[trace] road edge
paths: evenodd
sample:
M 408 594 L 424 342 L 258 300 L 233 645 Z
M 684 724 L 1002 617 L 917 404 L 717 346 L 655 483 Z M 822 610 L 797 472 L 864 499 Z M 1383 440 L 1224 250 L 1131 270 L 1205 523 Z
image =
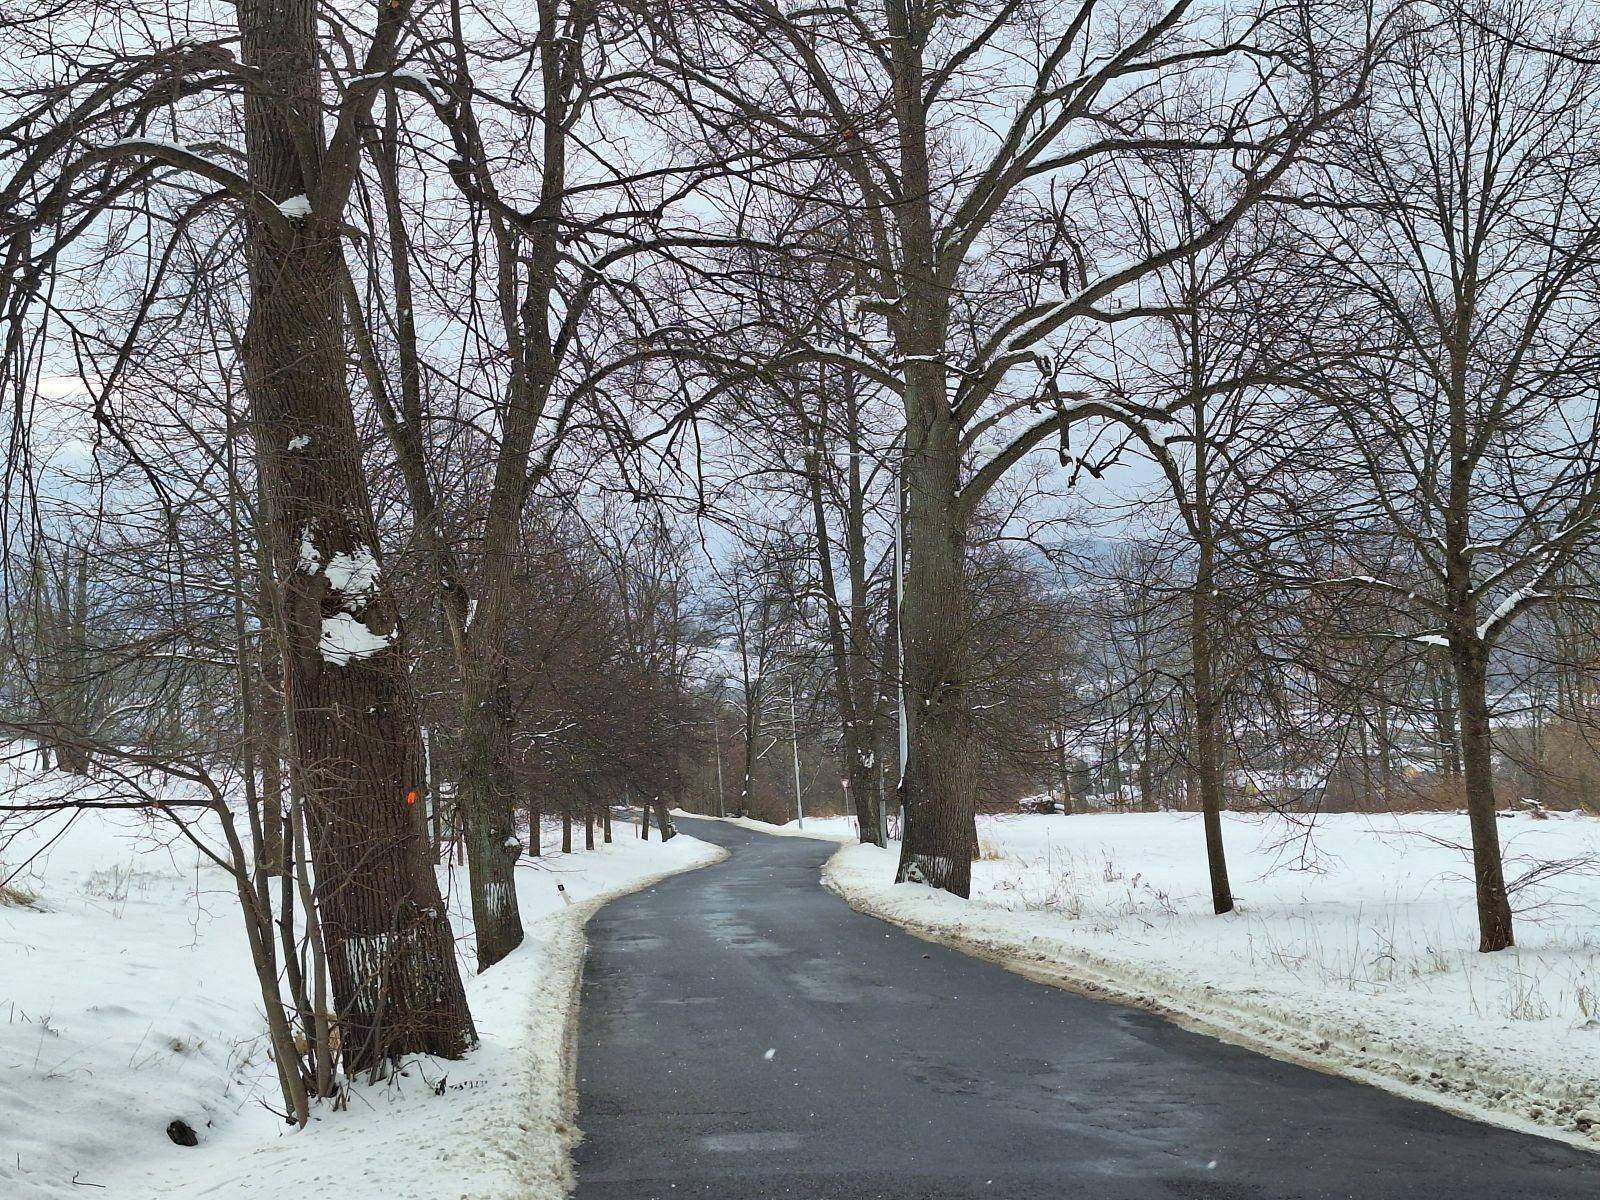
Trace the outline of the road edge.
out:
M 1513 1093 L 1499 1084 L 1458 1071 L 1459 1065 L 1438 1060 L 1409 1066 L 1350 1044 L 1310 1036 L 1245 1005 L 1232 1005 L 1219 993 L 1203 1001 L 1154 988 L 1149 981 L 1122 974 L 1104 960 L 1050 956 L 1019 943 L 997 941 L 879 907 L 872 896 L 851 889 L 833 868 L 837 853 L 822 864 L 820 884 L 856 911 L 893 925 L 914 936 L 993 963 L 1026 978 L 1089 998 L 1151 1013 L 1185 1029 L 1280 1060 L 1365 1084 L 1470 1119 L 1600 1154 L 1600 1123 L 1586 1132 L 1527 1114 L 1527 1107 L 1572 1121 L 1576 1118 L 1571 1103 Z
M 522 1182 L 532 1200 L 557 1200 L 572 1194 L 576 1179 L 572 1153 L 583 1138 L 578 1122 L 577 1045 L 582 977 L 588 949 L 587 924 L 606 904 L 675 876 L 718 864 L 729 856 L 727 849 L 702 841 L 709 853 L 700 861 L 673 866 L 629 881 L 574 905 L 547 921 L 551 927 L 545 953 L 547 967 L 532 992 L 528 1017 L 530 1058 L 536 1060 L 521 1107 L 528 1124 L 522 1127 L 531 1150 L 523 1160 Z M 535 1125 L 549 1119 L 556 1149 L 553 1155 L 539 1154 Z

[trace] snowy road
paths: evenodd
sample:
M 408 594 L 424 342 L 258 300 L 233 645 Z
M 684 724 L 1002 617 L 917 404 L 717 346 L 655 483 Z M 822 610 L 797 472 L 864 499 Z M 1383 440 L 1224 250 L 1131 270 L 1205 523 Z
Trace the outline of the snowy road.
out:
M 1190 1033 L 1147 1014 L 1058 991 L 861 916 L 819 886 L 817 869 L 836 847 L 802 838 L 772 837 L 717 822 L 683 822 L 696 836 L 731 849 L 729 860 L 615 901 L 592 920 L 580 1018 L 578 1200 L 762 1200 L 942 1200 L 956 1197 L 1252 1200 L 1594 1197 L 1600 1190 L 1600 1156 L 1451 1116 L 1434 1108 Z

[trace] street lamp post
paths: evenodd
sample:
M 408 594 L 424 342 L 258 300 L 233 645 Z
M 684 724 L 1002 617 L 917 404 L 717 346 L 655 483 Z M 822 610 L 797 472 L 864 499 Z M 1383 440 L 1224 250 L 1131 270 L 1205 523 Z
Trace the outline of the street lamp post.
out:
M 797 826 L 803 829 L 804 812 L 801 791 L 801 777 L 797 735 L 796 695 L 794 683 L 790 680 L 790 691 L 791 742 L 793 754 L 793 767 L 795 802 L 797 817 Z
M 725 809 L 722 756 L 720 746 L 720 727 L 719 722 L 714 716 L 710 722 L 713 727 L 716 764 L 718 807 L 718 815 L 721 819 L 726 816 Z

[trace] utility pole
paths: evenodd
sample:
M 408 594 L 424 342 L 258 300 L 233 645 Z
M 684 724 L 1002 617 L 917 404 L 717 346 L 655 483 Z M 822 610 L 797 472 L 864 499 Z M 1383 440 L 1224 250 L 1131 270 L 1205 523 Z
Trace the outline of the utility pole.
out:
M 715 714 L 710 721 L 713 727 L 716 765 L 718 808 L 718 815 L 721 819 L 726 816 L 724 797 L 723 765 L 720 744 L 720 724 Z
M 793 754 L 793 766 L 795 801 L 798 827 L 803 828 L 804 813 L 801 792 L 801 777 L 797 735 L 796 696 L 794 683 L 791 677 L 790 690 L 791 742 Z

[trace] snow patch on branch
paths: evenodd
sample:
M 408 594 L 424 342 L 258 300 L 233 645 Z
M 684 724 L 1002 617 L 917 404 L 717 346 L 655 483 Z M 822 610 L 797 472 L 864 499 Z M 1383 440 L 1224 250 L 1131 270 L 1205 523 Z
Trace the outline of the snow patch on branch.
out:
M 291 220 L 301 220 L 310 216 L 312 212 L 312 207 L 308 197 L 303 192 L 278 203 L 277 207 L 284 216 Z
M 355 76 L 348 81 L 347 87 L 354 87 L 390 81 L 401 82 L 415 86 L 434 104 L 442 104 L 438 93 L 430 80 L 415 71 L 402 70 L 386 73 L 372 73 Z
M 110 148 L 133 147 L 156 149 L 166 149 L 188 154 L 194 153 L 185 144 L 170 139 L 140 135 L 123 138 L 110 144 Z
M 1505 596 L 1479 625 L 1477 631 L 1480 639 L 1486 638 L 1519 606 L 1529 599 L 1534 599 L 1539 595 L 1531 585 L 1519 588 Z

